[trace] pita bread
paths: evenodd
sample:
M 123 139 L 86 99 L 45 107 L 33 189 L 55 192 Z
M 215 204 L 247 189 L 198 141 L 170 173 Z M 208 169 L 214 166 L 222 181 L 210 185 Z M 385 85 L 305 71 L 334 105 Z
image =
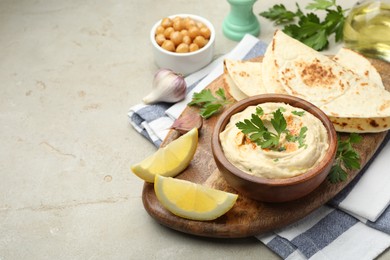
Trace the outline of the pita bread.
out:
M 370 81 L 376 84 L 380 88 L 385 89 L 380 75 L 373 65 L 365 57 L 358 53 L 346 48 L 341 48 L 338 52 L 332 59 L 344 67 L 354 72 L 360 76 L 365 77 Z
M 268 93 L 287 94 L 280 82 L 278 78 L 278 67 L 276 63 L 275 65 L 274 54 L 273 56 L 274 51 L 274 47 L 273 40 L 268 46 L 265 53 L 264 58 L 263 56 L 262 66 L 263 84 L 267 92 Z
M 384 131 L 390 129 L 390 117 L 365 118 L 348 118 L 334 117 L 330 116 L 330 118 L 337 132 L 347 132 L 352 133 L 350 132 L 363 133 L 372 133 Z
M 263 76 L 266 86 L 274 86 L 278 93 L 285 93 L 308 100 L 318 106 L 325 104 L 338 97 L 344 94 L 350 87 L 349 83 L 354 77 L 354 73 L 348 73 L 345 69 L 330 58 L 321 54 L 313 49 L 294 39 L 279 30 L 276 32 L 272 41 L 264 56 L 263 67 Z
M 390 92 L 385 89 L 380 75 L 372 64 L 364 57 L 348 49 L 341 49 L 335 57 L 331 58 L 312 49 L 285 34 L 281 31 L 277 31 L 271 43 L 268 47 L 261 63 L 257 66 L 251 64 L 254 68 L 261 66 L 261 73 L 251 72 L 251 77 L 259 77 L 255 79 L 249 79 L 242 77 L 234 83 L 237 89 L 247 96 L 262 93 L 275 93 L 288 94 L 305 99 L 319 107 L 330 117 L 337 131 L 344 132 L 378 132 L 390 129 Z M 235 71 L 245 71 L 245 62 L 235 62 Z M 253 85 L 256 81 L 256 89 L 252 91 Z
M 385 89 L 383 84 L 382 79 L 379 73 L 371 63 L 364 57 L 360 54 L 353 51 L 345 48 L 341 48 L 337 54 L 333 58 L 336 62 L 358 74 L 359 76 L 363 77 L 367 77 L 369 81 L 374 82 L 378 88 Z M 337 117 L 329 116 L 334 125 L 336 130 L 340 132 L 356 132 L 360 133 L 367 132 L 379 132 L 389 128 L 390 124 L 390 117 L 359 118 Z
M 232 79 L 235 86 L 237 88 L 246 95 L 250 96 L 267 93 L 273 93 L 277 92 L 282 93 L 286 93 L 283 89 L 277 91 L 271 87 L 267 91 L 264 85 L 262 76 L 263 70 L 262 62 L 240 61 L 225 59 L 225 69 L 226 71 Z M 354 72 L 362 77 L 367 77 L 368 80 L 375 83 L 380 88 L 384 89 L 384 87 L 381 76 L 372 64 L 362 55 L 346 48 L 341 48 L 338 53 L 331 59 L 346 68 Z M 268 65 L 266 69 L 271 69 Z
M 248 97 L 248 96 L 239 89 L 233 80 L 227 69 L 226 63 L 224 60 L 224 84 L 228 93 L 237 101 L 239 101 Z
M 381 131 L 389 129 L 390 127 L 387 123 L 382 124 L 378 124 L 379 121 L 387 122 L 390 115 L 390 93 L 373 82 L 366 77 L 362 77 L 356 73 L 346 68 L 330 58 L 312 49 L 300 42 L 288 36 L 281 31 L 277 31 L 274 36 L 273 40 L 265 55 L 271 57 L 266 64 L 263 60 L 263 77 L 264 81 L 277 86 L 276 89 L 284 89 L 288 94 L 308 100 L 323 110 L 326 114 L 334 119 L 337 118 L 342 121 L 342 125 L 346 123 L 348 127 L 341 128 L 337 127 L 339 131 L 352 131 Z M 374 122 L 375 128 L 369 127 L 366 121 L 370 122 Z M 272 74 L 264 74 L 265 70 Z M 273 68 L 264 69 L 269 66 Z
M 260 62 L 242 61 L 238 61 L 229 59 L 225 59 L 224 64 L 227 72 L 233 81 L 237 88 L 247 96 L 252 96 L 267 93 L 263 85 L 262 76 L 262 65 Z

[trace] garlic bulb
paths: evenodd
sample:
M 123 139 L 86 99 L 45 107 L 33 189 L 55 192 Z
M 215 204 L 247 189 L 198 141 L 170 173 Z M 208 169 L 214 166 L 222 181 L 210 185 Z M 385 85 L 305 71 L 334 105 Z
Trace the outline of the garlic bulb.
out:
M 159 102 L 176 102 L 181 100 L 185 98 L 186 90 L 187 86 L 183 76 L 175 73 L 171 70 L 167 69 L 160 69 L 155 73 L 153 83 L 153 89 L 151 93 L 143 98 L 143 102 L 147 104 L 151 104 Z

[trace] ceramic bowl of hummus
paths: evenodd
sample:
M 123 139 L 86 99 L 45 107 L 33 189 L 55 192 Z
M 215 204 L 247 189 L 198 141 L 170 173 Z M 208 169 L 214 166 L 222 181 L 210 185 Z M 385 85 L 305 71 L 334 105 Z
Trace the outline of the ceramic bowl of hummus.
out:
M 326 178 L 334 162 L 337 148 L 337 135 L 332 123 L 326 115 L 318 108 L 305 100 L 287 95 L 273 94 L 267 94 L 250 97 L 235 103 L 220 116 L 213 131 L 211 145 L 214 158 L 218 168 L 228 183 L 242 195 L 259 201 L 270 202 L 283 202 L 295 200 L 306 196 L 318 187 Z

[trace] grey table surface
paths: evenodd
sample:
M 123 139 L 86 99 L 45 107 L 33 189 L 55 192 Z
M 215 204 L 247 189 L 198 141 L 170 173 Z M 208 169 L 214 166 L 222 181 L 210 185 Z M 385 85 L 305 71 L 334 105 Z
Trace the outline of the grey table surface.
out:
M 162 17 L 180 13 L 198 14 L 210 20 L 217 30 L 215 56 L 219 56 L 231 50 L 237 44 L 222 35 L 222 23 L 230 8 L 227 1 L 194 0 L 180 1 L 168 0 L 160 2 L 151 0 L 137 1 L 109 0 L 105 1 L 11 0 L 1 0 L 0 5 L 0 130 L 1 137 L 0 162 L 0 259 L 228 259 L 279 259 L 276 255 L 254 238 L 232 239 L 218 239 L 202 238 L 177 232 L 160 225 L 146 213 L 143 207 L 141 195 L 143 182 L 130 172 L 129 167 L 154 152 L 156 148 L 134 130 L 128 122 L 127 113 L 129 107 L 138 103 L 150 91 L 153 75 L 157 68 L 153 60 L 149 35 L 150 27 Z M 269 42 L 276 27 L 256 14 L 277 3 L 283 3 L 289 8 L 295 8 L 295 1 L 257 1 L 253 9 L 261 24 L 260 40 Z M 353 1 L 338 1 L 345 7 L 353 6 Z M 339 46 L 332 44 L 327 52 L 334 53 Z M 386 252 L 379 258 L 390 259 L 390 254 Z M 301 7 L 310 1 L 300 1 Z

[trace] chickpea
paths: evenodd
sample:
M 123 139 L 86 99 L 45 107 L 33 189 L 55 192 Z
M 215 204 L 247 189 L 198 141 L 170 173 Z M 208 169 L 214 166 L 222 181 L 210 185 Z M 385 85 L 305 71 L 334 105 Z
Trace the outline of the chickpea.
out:
M 190 52 L 193 52 L 199 50 L 199 46 L 197 44 L 193 43 L 191 43 L 189 47 Z
M 196 22 L 196 26 L 199 28 L 202 28 L 206 26 L 201 22 Z
M 192 39 L 187 35 L 185 36 L 183 36 L 182 42 L 188 45 L 190 45 L 192 43 Z
M 178 45 L 176 49 L 176 52 L 179 53 L 185 53 L 189 52 L 189 48 L 188 44 L 184 43 L 182 43 Z
M 188 31 L 191 27 L 192 27 L 196 25 L 195 22 L 195 21 L 188 17 L 186 17 L 184 21 L 185 27 Z
M 173 22 L 170 18 L 166 17 L 167 18 L 163 18 L 161 22 L 161 26 L 163 26 L 165 28 L 172 27 L 173 23 Z
M 204 47 L 207 43 L 207 40 L 202 36 L 198 36 L 192 41 L 200 47 L 198 48 L 200 48 Z
M 180 31 L 183 36 L 184 38 L 184 36 L 188 36 L 189 34 L 187 29 L 184 29 Z
M 200 33 L 200 31 L 198 27 L 194 26 L 190 27 L 188 30 L 189 36 L 193 39 L 197 37 Z
M 173 18 L 172 21 L 174 22 L 180 20 L 181 20 L 183 19 L 179 16 L 177 16 Z
M 189 17 L 184 17 L 182 18 L 184 23 L 186 24 L 191 18 Z
M 174 33 L 174 31 L 173 27 L 169 27 L 165 29 L 164 34 L 164 35 L 166 39 L 170 39 L 170 36 L 173 31 Z
M 165 40 L 162 45 L 161 47 L 166 50 L 169 51 L 173 52 L 175 51 L 175 47 L 174 43 L 170 40 Z
M 183 38 L 182 34 L 178 31 L 173 31 L 170 35 L 170 40 L 176 45 L 174 46 L 178 46 L 181 42 L 182 44 Z
M 205 27 L 201 27 L 203 28 L 200 28 L 200 35 L 204 37 L 205 39 L 209 39 L 211 35 L 211 30 L 210 32 L 209 28 Z
M 179 20 L 175 20 L 173 23 L 173 27 L 175 30 L 176 31 L 182 31 L 180 30 L 184 29 L 184 24 L 181 19 L 177 19 Z
M 157 44 L 161 46 L 166 39 L 164 35 L 165 34 L 159 33 L 161 34 L 157 34 L 155 38 L 156 42 L 157 42 Z
M 163 34 L 163 33 L 165 29 L 163 26 L 159 25 L 156 29 L 155 35 L 156 33 L 156 35 L 159 34 Z

